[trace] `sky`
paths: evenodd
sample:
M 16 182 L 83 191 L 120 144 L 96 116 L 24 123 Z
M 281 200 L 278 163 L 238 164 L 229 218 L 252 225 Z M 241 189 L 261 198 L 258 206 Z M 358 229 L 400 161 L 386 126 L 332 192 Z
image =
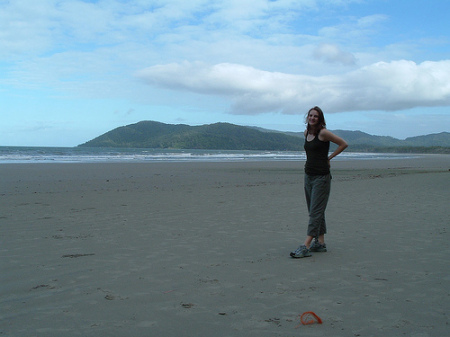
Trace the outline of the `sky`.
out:
M 76 146 L 118 127 L 148 120 L 171 124 L 201 125 L 223 122 L 283 131 L 303 132 L 305 115 L 311 107 L 318 106 L 324 111 L 328 130 L 358 130 L 374 135 L 390 136 L 400 139 L 450 130 L 450 0 L 115 0 L 0 0 L 0 146 Z

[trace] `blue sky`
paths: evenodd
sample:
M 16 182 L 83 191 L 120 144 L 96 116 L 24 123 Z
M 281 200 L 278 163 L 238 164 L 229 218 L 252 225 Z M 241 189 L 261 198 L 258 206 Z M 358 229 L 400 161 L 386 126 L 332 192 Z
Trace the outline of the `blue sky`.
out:
M 0 146 L 76 146 L 114 128 L 144 120 L 195 125 L 223 122 L 287 131 L 303 131 L 304 115 L 310 107 L 318 105 L 325 111 L 328 129 L 360 130 L 375 135 L 387 135 L 402 139 L 413 136 L 450 131 L 450 25 L 447 16 L 450 11 L 450 2 L 446 0 L 326 0 L 217 0 L 133 0 L 61 0 L 0 0 Z

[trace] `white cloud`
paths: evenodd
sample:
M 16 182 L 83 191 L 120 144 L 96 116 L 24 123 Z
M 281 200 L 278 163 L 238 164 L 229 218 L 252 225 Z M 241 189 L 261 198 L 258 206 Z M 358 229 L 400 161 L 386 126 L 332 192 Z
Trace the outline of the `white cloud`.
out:
M 232 103 L 232 114 L 258 114 L 268 112 L 277 112 L 287 114 L 301 114 L 312 105 L 325 105 L 328 112 L 360 111 L 381 110 L 387 111 L 408 109 L 423 106 L 450 106 L 450 60 L 437 62 L 425 62 L 418 64 L 411 61 L 402 60 L 390 62 L 379 62 L 342 75 L 316 77 L 264 71 L 247 66 L 226 63 L 211 65 L 198 62 L 187 62 L 153 66 L 140 71 L 137 76 L 150 85 L 207 95 L 215 95 L 228 97 Z
M 319 31 L 319 35 L 330 40 L 348 41 L 348 43 L 358 43 L 370 36 L 379 34 L 381 24 L 388 19 L 387 16 L 375 14 L 363 17 L 350 17 L 342 23 L 332 26 L 324 26 Z
M 341 50 L 338 45 L 328 44 L 320 44 L 314 52 L 314 56 L 327 62 L 332 63 L 342 63 L 340 64 L 351 66 L 355 65 L 356 61 L 355 57 L 350 53 Z
M 0 3 L 0 57 L 9 59 L 15 56 L 20 56 L 38 53 L 44 51 L 52 44 L 50 34 L 52 28 L 54 28 L 54 24 L 50 17 L 53 9 L 44 2 L 42 4 L 37 2 L 29 2 L 11 1 L 13 2 Z

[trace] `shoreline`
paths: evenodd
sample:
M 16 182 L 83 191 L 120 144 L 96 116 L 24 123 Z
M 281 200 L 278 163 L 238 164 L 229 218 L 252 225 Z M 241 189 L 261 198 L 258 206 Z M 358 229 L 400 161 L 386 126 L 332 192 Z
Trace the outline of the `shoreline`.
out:
M 91 162 L 28 162 L 0 163 L 0 171 L 5 170 L 6 174 L 5 178 L 8 178 L 11 167 L 18 168 L 48 166 L 49 169 L 54 169 L 66 166 L 86 166 L 117 167 L 150 166 L 154 165 L 159 166 L 167 165 L 173 167 L 186 165 L 196 167 L 206 166 L 217 167 L 239 166 L 260 167 L 281 167 L 285 166 L 303 169 L 304 160 L 238 160 L 216 161 L 208 161 L 194 160 L 192 161 L 115 161 L 111 162 L 107 161 Z M 331 169 L 332 173 L 337 170 L 396 169 L 423 169 L 450 170 L 450 155 L 440 154 L 423 154 L 399 158 L 365 159 L 352 159 L 354 158 L 339 159 L 339 156 L 332 160 L 331 165 Z
M 291 259 L 288 254 L 305 238 L 307 217 L 303 193 L 303 161 L 109 163 L 48 163 L 0 165 L 2 236 L 1 240 L 0 335 L 93 336 L 127 335 L 200 336 L 288 336 L 409 335 L 420 334 L 424 336 L 445 335 L 448 330 L 449 301 L 442 301 L 450 285 L 448 230 L 448 209 L 450 156 L 425 154 L 419 158 L 403 160 L 332 160 L 332 189 L 327 212 L 327 253 L 317 253 L 306 259 Z M 298 314 L 313 310 L 323 321 L 322 325 L 299 326 Z
M 28 148 L 21 151 L 8 150 L 6 151 L 0 151 L 0 165 L 5 164 L 62 163 L 119 163 L 123 162 L 130 163 L 177 162 L 241 162 L 254 161 L 258 162 L 265 161 L 301 161 L 305 160 L 305 153 L 302 151 L 229 151 L 207 150 L 178 150 L 130 149 L 94 149 L 80 150 L 60 148 Z M 377 153 L 355 152 L 346 151 L 339 156 L 335 160 L 339 161 L 356 160 L 366 160 L 403 159 L 418 158 L 431 154 L 393 153 Z M 434 154 L 438 156 L 449 156 L 444 154 Z

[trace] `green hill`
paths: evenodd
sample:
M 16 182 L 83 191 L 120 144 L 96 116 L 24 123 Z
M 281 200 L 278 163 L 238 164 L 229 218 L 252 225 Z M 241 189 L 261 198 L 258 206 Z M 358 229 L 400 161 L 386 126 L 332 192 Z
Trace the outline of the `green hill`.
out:
M 435 146 L 450 147 L 450 133 L 446 132 L 442 132 L 440 133 L 427 135 L 425 136 L 410 137 L 405 139 L 405 143 L 406 143 L 411 146 Z
M 291 150 L 302 150 L 302 145 L 297 138 L 281 133 L 270 132 L 266 133 L 246 127 L 225 123 L 219 123 L 201 126 L 175 125 L 165 124 L 152 121 L 144 121 L 137 123 L 117 128 L 81 145 L 87 147 L 109 147 L 158 148 L 189 149 L 243 150 L 272 150 L 276 151 Z
M 303 151 L 303 133 L 283 132 L 252 127 L 247 127 L 226 123 L 219 123 L 197 126 L 192 126 L 181 124 L 174 125 L 151 121 L 143 121 L 117 128 L 78 146 L 85 147 L 143 148 L 191 149 L 236 150 Z M 409 138 L 402 140 L 386 136 L 375 136 L 359 131 L 333 130 L 334 133 L 343 138 L 350 144 L 347 151 L 362 152 L 391 152 L 450 153 L 450 133 L 446 132 L 423 136 Z

